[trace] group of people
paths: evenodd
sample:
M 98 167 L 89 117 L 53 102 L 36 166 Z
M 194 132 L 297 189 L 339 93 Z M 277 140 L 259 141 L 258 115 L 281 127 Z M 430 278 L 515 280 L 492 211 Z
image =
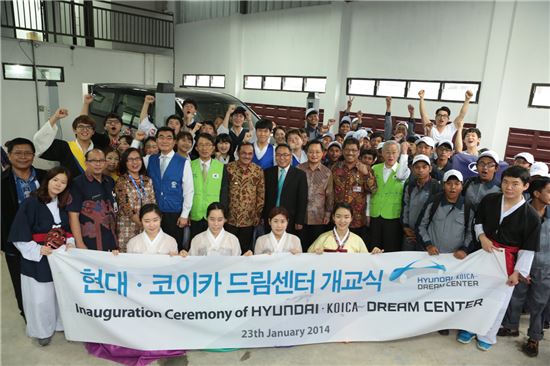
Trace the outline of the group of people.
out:
M 493 326 L 485 336 L 459 331 L 456 340 L 467 344 L 476 337 L 478 349 L 489 350 L 498 336 L 516 335 L 524 304 L 531 315 L 528 340 L 522 350 L 530 356 L 536 356 L 544 327 L 548 327 L 550 290 L 550 181 L 547 164 L 536 162 L 529 152 L 517 154 L 512 166 L 504 168 L 496 152 L 480 148 L 481 131 L 463 126 L 472 92 L 468 91 L 458 116 L 450 123 L 450 108 L 438 108 L 432 123 L 424 106 L 424 92 L 420 90 L 420 112 L 424 135 L 415 134 L 414 106 L 408 105 L 409 121 L 392 124 L 390 97 L 386 98 L 385 131 L 362 127 L 362 113 L 351 119 L 352 98 L 334 135 L 335 119 L 323 126 L 316 109 L 305 110 L 305 129 L 286 129 L 262 118 L 253 125 L 249 111 L 230 104 L 226 114 L 215 121 L 195 121 L 198 104 L 189 98 L 183 102 L 182 114 L 168 117 L 163 127 L 156 127 L 147 115 L 154 96 L 145 96 L 139 128 L 134 135 L 124 129 L 121 117 L 110 113 L 104 120 L 104 134 L 95 133 L 96 123 L 87 113 L 94 96 L 86 94 L 81 114 L 72 121 L 75 141 L 56 140 L 59 120 L 68 116 L 68 111 L 61 107 L 34 136 L 33 141 L 18 137 L 6 143 L 9 166 L 2 174 L 2 243 L 21 315 L 27 320 L 27 334 L 47 346 L 54 332 L 62 329 L 47 255 L 62 246 L 119 253 L 140 253 L 174 255 L 244 255 L 292 252 L 381 253 L 399 251 L 425 251 L 431 255 L 451 252 L 458 260 L 479 249 L 506 251 L 509 290 Z M 453 165 L 453 157 L 460 153 L 474 157 L 478 175 L 467 179 Z M 60 163 L 47 172 L 33 167 L 34 156 Z M 158 357 L 182 354 L 176 352 L 160 351 Z

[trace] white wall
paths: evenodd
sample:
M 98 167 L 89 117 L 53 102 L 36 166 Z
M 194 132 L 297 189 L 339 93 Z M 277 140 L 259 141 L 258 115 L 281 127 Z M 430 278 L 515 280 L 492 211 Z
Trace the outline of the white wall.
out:
M 327 5 L 236 16 L 176 25 L 176 78 L 178 84 L 182 73 L 226 74 L 226 91 L 247 102 L 300 106 L 305 106 L 306 93 L 242 90 L 242 76 L 248 74 L 319 75 L 327 77 L 327 92 L 321 95 L 321 106 L 329 116 L 343 109 L 346 101 L 345 91 L 346 77 L 377 77 L 431 80 L 478 80 L 482 82 L 479 104 L 471 105 L 466 121 L 477 123 L 483 134 L 483 145 L 492 147 L 502 156 L 509 127 L 550 130 L 550 112 L 546 109 L 527 108 L 531 82 L 550 83 L 550 2 L 493 2 L 416 2 L 337 2 Z M 379 114 L 385 113 L 385 105 L 382 98 L 357 97 L 352 108 Z M 393 115 L 406 115 L 406 104 L 417 105 L 417 101 L 402 99 L 393 102 Z M 458 113 L 461 103 L 447 103 L 454 116 Z M 428 109 L 433 112 L 441 103 L 427 102 Z
M 59 97 L 61 106 L 68 108 L 70 116 L 62 121 L 62 126 L 65 138 L 70 138 L 72 134 L 70 126 L 73 119 L 79 114 L 82 103 L 82 83 L 112 82 L 144 84 L 145 83 L 172 82 L 172 57 L 130 52 L 81 47 L 76 47 L 73 51 L 66 45 L 39 43 L 35 49 L 36 63 L 42 65 L 63 66 L 65 75 L 65 82 L 58 83 Z M 34 82 L 30 81 L 1 80 L 1 139 L 2 143 L 18 136 L 31 137 L 37 129 L 36 103 Z M 25 54 L 31 55 L 31 43 L 24 41 L 2 38 L 2 62 L 32 64 Z M 48 102 L 45 83 L 39 81 L 39 104 L 47 106 Z M 45 112 L 40 115 L 42 124 L 46 121 Z

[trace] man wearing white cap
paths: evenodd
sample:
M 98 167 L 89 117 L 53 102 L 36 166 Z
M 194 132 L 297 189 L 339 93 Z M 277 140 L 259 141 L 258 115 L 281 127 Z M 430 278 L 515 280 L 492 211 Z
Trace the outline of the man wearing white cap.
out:
M 514 157 L 513 165 L 521 166 L 529 170 L 533 163 L 535 162 L 534 157 L 531 153 L 526 152 L 517 153 Z
M 346 115 L 340 120 L 339 129 L 338 133 L 346 135 L 351 129 L 351 118 L 347 115 Z
M 321 133 L 319 129 L 319 116 L 318 111 L 314 108 L 308 108 L 305 113 L 306 125 L 305 129 L 308 134 L 309 141 L 315 140 L 321 137 Z
M 414 157 L 411 167 L 414 179 L 410 179 L 404 191 L 402 215 L 402 220 L 404 237 L 402 249 L 404 251 L 420 250 L 424 248 L 417 245 L 416 232 L 418 218 L 427 201 L 433 196 L 441 191 L 441 187 L 438 180 L 432 178 L 430 175 L 432 169 L 431 162 L 429 157 L 421 154 Z
M 434 127 L 426 111 L 424 100 L 425 90 L 420 90 L 418 94 L 420 98 L 419 107 L 422 120 L 425 127 L 429 132 L 428 134 L 437 142 L 444 139 L 451 140 L 452 142 L 454 134 L 463 123 L 463 121 L 468 109 L 470 100 L 473 96 L 473 92 L 469 90 L 465 93 L 465 100 L 459 114 L 455 119 L 453 123 L 450 122 L 450 109 L 444 105 L 436 110 L 435 123 Z
M 530 173 L 531 177 L 537 177 L 535 176 L 546 177 L 550 177 L 548 165 L 543 162 L 534 162 L 530 169 Z
M 500 185 L 496 177 L 496 172 L 499 167 L 499 158 L 496 152 L 488 150 L 479 155 L 476 166 L 478 172 L 478 176 L 472 177 L 466 180 L 462 193 L 467 203 L 476 211 L 480 202 L 487 194 L 501 192 Z
M 436 153 L 437 157 L 433 161 L 432 177 L 438 180 L 442 180 L 444 173 L 452 169 L 452 158 L 454 146 L 450 140 L 442 140 L 436 143 Z
M 435 142 L 431 137 L 427 136 L 424 136 L 419 139 L 415 141 L 416 149 L 416 155 L 422 154 L 431 157 L 433 150 L 435 146 Z
M 457 170 L 448 170 L 443 177 L 443 192 L 432 197 L 427 203 L 422 213 L 422 217 L 419 223 L 418 230 L 419 238 L 426 251 L 431 255 L 436 255 L 442 253 L 453 253 L 456 258 L 463 259 L 471 249 L 470 245 L 473 239 L 472 234 L 472 223 L 474 216 L 473 210 L 466 204 L 464 198 L 461 194 L 463 185 L 463 175 Z

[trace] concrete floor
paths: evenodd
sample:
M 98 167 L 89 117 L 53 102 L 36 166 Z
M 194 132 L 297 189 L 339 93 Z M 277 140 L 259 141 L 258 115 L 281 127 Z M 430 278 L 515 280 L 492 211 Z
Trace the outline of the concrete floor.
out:
M 523 316 L 519 338 L 499 339 L 499 343 L 487 352 L 478 351 L 474 342 L 468 345 L 459 344 L 455 340 L 455 331 L 449 336 L 440 336 L 437 332 L 409 339 L 379 343 L 341 343 L 300 346 L 286 348 L 246 349 L 225 353 L 215 353 L 199 351 L 192 351 L 182 358 L 153 363 L 153 365 L 316 365 L 495 365 L 550 365 L 550 342 L 546 340 L 541 342 L 539 356 L 535 358 L 529 358 L 520 352 L 519 348 L 524 340 L 529 318 Z M 25 365 L 116 365 L 115 363 L 89 356 L 81 343 L 66 341 L 62 332 L 56 333 L 50 345 L 43 348 L 25 335 L 25 325 L 18 311 L 4 257 L 1 261 L 2 306 L 1 311 L 1 364 L 6 366 Z

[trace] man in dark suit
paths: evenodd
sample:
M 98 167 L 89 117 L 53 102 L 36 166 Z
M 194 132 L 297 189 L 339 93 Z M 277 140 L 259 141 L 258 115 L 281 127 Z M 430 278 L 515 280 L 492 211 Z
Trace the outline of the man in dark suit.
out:
M 269 212 L 275 207 L 283 206 L 289 213 L 289 220 L 287 232 L 295 234 L 297 231 L 301 230 L 305 222 L 305 218 L 308 196 L 307 177 L 304 171 L 291 166 L 292 154 L 290 148 L 287 144 L 281 144 L 276 147 L 275 155 L 277 166 L 269 168 L 264 171 L 265 179 L 265 203 L 263 213 L 264 224 L 267 232 L 270 231 L 268 220 Z
M 45 171 L 32 167 L 35 153 L 35 148 L 33 144 L 30 140 L 23 138 L 16 138 L 6 143 L 9 161 L 11 166 L 6 170 L 2 172 L 1 179 L 1 199 L 2 203 L 1 208 L 2 225 L 1 234 L 1 249 L 5 254 L 7 264 L 17 301 L 20 310 L 20 314 L 24 317 L 22 298 L 21 292 L 20 271 L 21 254 L 12 243 L 7 241 L 13 220 L 21 202 L 39 187 L 39 183 L 45 175 Z

